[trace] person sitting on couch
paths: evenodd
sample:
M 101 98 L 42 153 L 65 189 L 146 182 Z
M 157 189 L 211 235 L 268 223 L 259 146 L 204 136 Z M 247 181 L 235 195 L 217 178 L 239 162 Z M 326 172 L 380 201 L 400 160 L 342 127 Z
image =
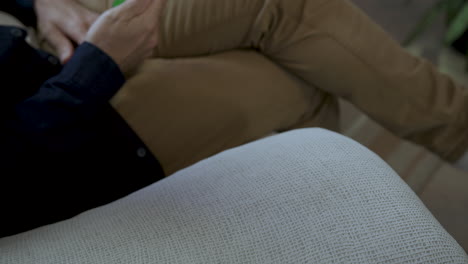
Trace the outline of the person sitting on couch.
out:
M 359 10 L 346 0 L 300 0 L 292 2 L 284 0 L 228 1 L 211 0 L 181 1 L 168 1 L 163 13 L 155 12 L 145 17 L 158 28 L 152 30 L 153 36 L 158 42 L 151 57 L 172 58 L 191 56 L 203 56 L 234 49 L 245 48 L 254 49 L 266 55 L 274 62 L 301 79 L 314 92 L 312 101 L 318 109 L 335 106 L 327 103 L 329 98 L 341 97 L 355 104 L 367 114 L 399 136 L 424 146 L 448 161 L 455 162 L 465 152 L 468 142 L 466 135 L 468 107 L 466 90 L 425 60 L 410 55 Z M 28 137 L 15 142 L 34 145 L 34 151 L 26 150 L 27 158 L 22 157 L 23 152 L 5 155 L 7 163 L 20 169 L 51 170 L 63 166 L 66 170 L 58 180 L 52 177 L 44 184 L 44 178 L 36 177 L 27 183 L 29 187 L 26 193 L 31 197 L 44 197 L 44 189 L 36 188 L 39 181 L 41 187 L 54 183 L 69 188 L 49 188 L 49 201 L 40 203 L 55 208 L 48 203 L 55 199 L 77 199 L 68 209 L 74 213 L 85 210 L 99 203 L 88 203 L 83 200 L 83 193 L 90 197 L 102 195 L 109 201 L 130 190 L 133 183 L 143 181 L 140 173 L 133 171 L 139 179 L 119 178 L 106 170 L 107 177 L 84 177 L 91 173 L 90 164 L 98 164 L 100 168 L 108 168 L 102 158 L 107 152 L 118 153 L 115 149 L 134 151 L 136 146 L 138 156 L 151 159 L 148 164 L 156 164 L 156 159 L 150 154 L 158 152 L 157 146 L 139 141 L 126 149 L 121 142 L 117 146 L 110 135 L 121 134 L 135 136 L 122 119 L 119 123 L 126 129 L 111 129 L 112 133 L 106 133 L 96 141 L 83 140 L 82 135 L 96 139 L 97 128 L 108 129 L 117 123 L 110 118 L 100 118 L 98 113 L 112 112 L 112 108 L 95 106 L 99 102 L 105 105 L 115 91 L 108 88 L 107 82 L 114 82 L 116 77 L 90 81 L 92 76 L 108 74 L 110 67 L 97 63 L 104 71 L 75 69 L 81 55 L 88 61 L 95 60 L 95 54 L 88 56 L 82 54 L 91 44 L 76 37 L 69 27 L 64 29 L 52 21 L 46 22 L 40 17 L 47 12 L 39 12 L 39 27 L 55 26 L 55 30 L 45 30 L 47 40 L 59 51 L 61 61 L 66 63 L 61 73 L 70 79 L 70 71 L 77 70 L 73 83 L 67 79 L 66 85 L 73 85 L 75 79 L 86 80 L 106 91 L 106 95 L 97 95 L 92 91 L 89 102 L 84 102 L 84 108 L 79 108 L 83 103 L 70 95 L 62 96 L 41 88 L 46 94 L 37 101 L 20 97 L 15 106 L 10 106 L 14 113 L 5 124 L 5 131 L 14 131 L 13 137 Z M 105 34 L 118 33 L 117 28 L 109 33 L 104 29 L 97 30 L 102 21 L 119 19 L 115 14 L 123 15 L 114 9 L 110 9 L 94 23 L 86 34 L 86 41 L 93 33 L 107 38 L 106 45 L 112 39 Z M 124 170 L 118 166 L 127 166 L 130 170 L 141 166 L 134 166 L 125 159 L 108 158 L 110 164 L 117 164 L 116 172 Z M 53 122 L 61 122 L 58 129 L 43 119 L 50 110 L 62 110 L 66 112 L 55 115 Z M 80 177 L 105 182 L 101 184 L 76 181 Z M 119 10 L 136 6 L 135 0 L 128 0 Z M 45 103 L 51 102 L 49 110 L 39 112 L 36 108 Z M 132 187 L 137 188 L 155 180 L 151 178 Z M 73 41 L 80 45 L 74 52 L 69 44 Z M 126 182 L 129 188 L 122 192 L 116 191 Z M 57 75 L 43 85 L 50 85 L 61 75 Z M 42 154 L 43 150 L 54 155 L 54 160 Z M 102 192 L 104 185 L 119 182 L 116 187 L 111 185 Z M 20 186 L 19 179 L 15 179 L 17 185 L 8 184 L 3 186 Z M 119 47 L 128 42 L 120 38 Z M 141 37 L 136 30 L 132 37 Z M 70 175 L 81 175 L 72 178 L 70 183 Z M 67 37 L 73 40 L 65 44 Z M 59 88 L 64 89 L 64 84 L 60 83 Z M 119 137 L 118 141 L 129 142 Z M 17 37 L 23 34 L 11 33 Z M 239 86 L 245 80 L 239 79 Z M 132 25 L 137 28 L 145 25 Z
M 290 73 L 300 78 L 310 88 L 312 95 L 311 104 L 320 105 L 315 111 L 336 107 L 337 102 L 329 99 L 339 97 L 348 100 L 380 124 L 398 136 L 423 146 L 449 162 L 457 162 L 466 151 L 468 144 L 466 133 L 468 125 L 468 90 L 425 60 L 410 54 L 360 10 L 347 0 L 257 0 L 253 1 L 241 0 L 232 1 L 204 0 L 191 1 L 173 0 L 168 2 L 161 19 L 160 42 L 153 57 L 170 58 L 204 56 L 234 49 L 253 49 L 263 54 Z M 60 25 L 60 14 L 51 18 L 39 18 L 39 27 L 45 31 L 44 37 L 56 47 L 64 61 L 72 51 L 70 43 L 64 44 L 67 37 L 72 40 L 79 39 L 77 29 Z M 60 1 L 63 9 L 74 14 L 75 22 L 85 24 L 78 28 L 86 28 L 95 15 L 76 7 L 74 0 Z M 93 6 L 100 12 L 109 8 L 111 1 L 76 0 L 87 8 Z M 37 10 L 49 15 L 55 9 L 44 5 Z M 56 31 L 49 29 L 56 27 L 62 31 L 61 42 L 57 41 Z M 37 0 L 37 4 L 50 2 L 55 0 Z M 238 78 L 237 83 L 241 87 L 246 81 Z

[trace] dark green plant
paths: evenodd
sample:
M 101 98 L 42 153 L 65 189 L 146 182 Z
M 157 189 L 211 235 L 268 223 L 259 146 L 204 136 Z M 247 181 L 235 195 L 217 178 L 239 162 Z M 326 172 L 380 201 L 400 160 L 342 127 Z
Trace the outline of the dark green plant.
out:
M 406 46 L 410 44 L 422 34 L 427 28 L 431 26 L 436 19 L 442 15 L 445 19 L 445 23 L 447 27 L 447 31 L 444 40 L 444 44 L 448 46 L 452 45 L 466 33 L 468 33 L 468 0 L 439 0 L 424 14 L 422 18 L 408 37 L 402 44 Z M 467 70 L 468 68 L 468 44 L 465 44 L 462 48 L 462 52 L 466 55 L 467 63 Z M 414 1 L 412 0 L 406 0 L 407 3 Z

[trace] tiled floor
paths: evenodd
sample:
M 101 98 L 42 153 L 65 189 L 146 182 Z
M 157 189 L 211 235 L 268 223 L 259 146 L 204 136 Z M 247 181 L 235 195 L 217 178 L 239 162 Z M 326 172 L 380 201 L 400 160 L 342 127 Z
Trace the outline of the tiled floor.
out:
M 342 102 L 342 127 L 343 133 L 355 139 L 365 145 L 378 154 L 391 165 L 404 180 L 409 184 L 448 232 L 468 251 L 468 173 L 456 169 L 420 147 L 408 142 L 402 141 L 371 120 L 347 103 Z M 402 42 L 420 17 L 426 8 L 436 0 L 412 1 L 411 5 L 405 5 L 406 0 L 352 0 L 393 36 L 397 41 Z M 462 83 L 468 84 L 468 74 L 464 72 L 464 61 L 455 53 L 443 48 L 440 41 L 445 31 L 441 20 L 429 31 L 418 42 L 410 48 L 411 51 L 427 58 L 439 66 L 440 70 L 449 74 Z

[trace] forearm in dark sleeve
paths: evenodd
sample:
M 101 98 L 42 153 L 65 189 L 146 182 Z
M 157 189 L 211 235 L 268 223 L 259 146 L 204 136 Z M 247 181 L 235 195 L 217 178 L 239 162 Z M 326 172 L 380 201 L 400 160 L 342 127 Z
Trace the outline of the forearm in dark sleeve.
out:
M 72 149 L 74 145 L 78 146 L 94 133 L 92 124 L 96 115 L 109 106 L 108 101 L 115 94 L 125 81 L 123 76 L 118 67 L 105 53 L 90 43 L 85 43 L 78 47 L 73 57 L 64 67 L 61 73 L 45 82 L 36 94 L 17 105 L 15 111 L 15 117 L 12 123 L 13 128 L 29 141 L 43 146 L 51 151 L 62 151 L 61 149 Z

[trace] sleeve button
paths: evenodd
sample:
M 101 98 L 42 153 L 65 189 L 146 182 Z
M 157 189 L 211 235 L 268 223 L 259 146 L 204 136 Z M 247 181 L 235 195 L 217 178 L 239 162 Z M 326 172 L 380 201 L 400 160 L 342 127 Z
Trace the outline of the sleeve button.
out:
M 137 156 L 141 158 L 144 158 L 147 154 L 147 152 L 145 148 L 141 147 L 142 148 L 138 148 L 137 151 Z
M 48 59 L 49 63 L 50 63 L 54 65 L 58 65 L 59 63 L 59 62 L 57 58 L 53 56 L 49 56 Z
M 15 37 L 20 38 L 20 37 L 24 37 L 24 32 L 20 29 L 16 28 L 12 28 L 14 29 L 11 29 L 10 33 Z

